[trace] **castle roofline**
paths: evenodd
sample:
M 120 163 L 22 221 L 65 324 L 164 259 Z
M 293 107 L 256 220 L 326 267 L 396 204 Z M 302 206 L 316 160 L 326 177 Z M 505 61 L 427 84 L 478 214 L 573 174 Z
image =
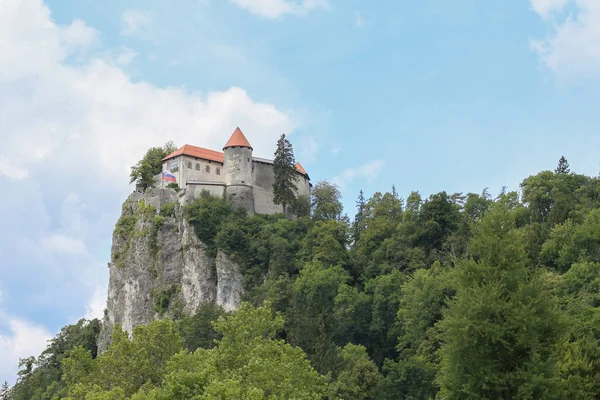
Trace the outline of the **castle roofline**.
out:
M 300 163 L 301 162 L 297 162 L 295 165 L 296 170 L 307 177 L 310 180 L 308 173 L 306 171 Z
M 166 161 L 173 158 L 177 157 L 181 155 L 185 155 L 193 157 L 217 162 L 224 163 L 224 153 L 204 148 L 186 144 L 174 152 L 162 159 L 162 161 Z
M 223 149 L 224 150 L 229 147 L 246 147 L 252 149 L 252 147 L 243 133 L 239 127 L 236 127 L 230 138 L 226 144 L 225 145 Z

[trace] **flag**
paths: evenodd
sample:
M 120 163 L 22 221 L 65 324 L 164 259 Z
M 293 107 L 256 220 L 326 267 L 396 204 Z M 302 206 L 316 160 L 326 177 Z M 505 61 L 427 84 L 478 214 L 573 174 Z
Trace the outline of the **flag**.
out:
M 172 182 L 176 182 L 176 177 L 169 171 L 163 171 L 162 175 L 162 179 L 165 181 Z

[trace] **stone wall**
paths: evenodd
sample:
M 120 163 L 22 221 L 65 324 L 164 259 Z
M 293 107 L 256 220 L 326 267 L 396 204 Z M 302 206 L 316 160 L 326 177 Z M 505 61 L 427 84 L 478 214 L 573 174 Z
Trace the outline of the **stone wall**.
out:
M 253 160 L 251 148 L 234 147 L 226 149 L 225 154 L 226 161 L 225 165 L 212 161 L 196 159 L 194 157 L 184 156 L 177 157 L 179 168 L 174 174 L 177 178 L 178 183 L 181 188 L 186 188 L 184 202 L 188 203 L 199 197 L 203 189 L 207 190 L 213 195 L 221 198 L 225 193 L 225 187 L 230 188 L 228 198 L 233 197 L 236 206 L 241 206 L 248 210 L 250 214 L 254 213 L 263 214 L 275 214 L 284 212 L 282 206 L 273 203 L 273 191 L 274 175 L 272 163 Z M 297 195 L 310 197 L 310 181 L 304 176 L 299 173 L 296 183 L 298 189 Z M 164 170 L 173 161 L 170 160 L 162 166 Z M 216 182 L 216 185 L 205 184 L 201 182 Z M 161 186 L 166 186 L 166 182 L 162 181 Z M 190 181 L 199 182 L 186 185 Z M 208 165 L 210 172 L 205 172 Z M 220 168 L 218 176 L 216 168 Z M 188 168 L 191 162 L 192 169 Z M 196 169 L 196 163 L 200 169 Z
M 278 205 L 273 202 L 273 193 L 274 173 L 272 164 L 269 164 L 255 161 L 253 164 L 253 181 L 254 205 L 256 213 L 261 214 L 271 214 L 282 213 L 283 209 L 281 205 Z
M 190 199 L 194 199 L 199 198 L 203 190 L 207 191 L 212 195 L 216 197 L 223 197 L 225 189 L 225 183 L 217 183 L 211 184 L 205 184 L 201 183 L 195 184 L 196 183 L 190 184 L 186 187 L 186 198 Z

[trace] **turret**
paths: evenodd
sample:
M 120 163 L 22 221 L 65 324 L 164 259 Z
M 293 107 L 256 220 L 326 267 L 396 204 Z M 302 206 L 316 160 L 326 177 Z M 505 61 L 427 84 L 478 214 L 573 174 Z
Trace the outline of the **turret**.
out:
M 250 215 L 254 214 L 254 202 L 252 180 L 252 155 L 253 149 L 241 130 L 238 126 L 233 133 L 223 149 L 224 157 L 224 178 L 226 186 L 226 198 L 236 207 L 243 207 Z

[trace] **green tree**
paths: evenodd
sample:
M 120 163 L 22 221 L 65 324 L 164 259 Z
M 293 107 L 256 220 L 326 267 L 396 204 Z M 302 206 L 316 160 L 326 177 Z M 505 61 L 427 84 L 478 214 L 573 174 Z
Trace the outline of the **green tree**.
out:
M 184 347 L 190 351 L 194 351 L 198 348 L 210 348 L 214 347 L 219 336 L 214 329 L 213 324 L 221 316 L 225 315 L 225 311 L 218 305 L 211 303 L 206 303 L 199 306 L 194 315 L 185 317 L 177 322 L 178 331 L 183 340 Z
M 568 328 L 558 347 L 560 376 L 565 390 L 565 397 L 581 399 L 596 399 L 600 390 L 600 307 L 600 263 L 591 263 L 587 262 L 574 264 L 564 275 L 557 277 L 552 275 L 552 279 L 556 281 L 556 290 L 565 321 Z
M 11 399 L 10 394 L 10 388 L 8 384 L 9 383 L 5 381 L 0 388 L 0 400 L 9 400 Z
M 334 310 L 335 299 L 342 284 L 347 284 L 350 278 L 344 269 L 338 266 L 327 267 L 317 261 L 305 265 L 294 283 L 294 293 L 292 306 L 286 314 L 288 337 L 289 342 L 293 345 L 300 346 L 306 353 L 317 370 L 322 373 L 330 372 L 336 369 L 340 360 L 337 347 L 334 341 L 335 335 L 338 330 L 335 319 Z
M 358 198 L 356 204 L 357 211 L 354 218 L 352 229 L 352 241 L 356 242 L 360 239 L 360 235 L 362 230 L 362 222 L 364 217 L 366 202 L 363 191 L 360 190 Z
M 315 220 L 341 220 L 343 208 L 341 201 L 341 194 L 337 186 L 326 181 L 322 181 L 317 183 L 311 192 L 311 205 L 312 215 Z
M 365 347 L 351 344 L 347 344 L 341 351 L 342 364 L 340 372 L 334 382 L 333 381 L 328 390 L 330 399 L 341 399 L 364 400 L 376 399 L 376 392 L 377 386 L 381 380 L 381 376 L 375 363 L 369 357 L 366 351 Z
M 292 145 L 283 133 L 277 143 L 277 148 L 275 152 L 273 166 L 274 175 L 273 194 L 273 200 L 275 204 L 279 204 L 283 206 L 285 212 L 287 206 L 293 204 L 296 198 L 297 187 L 295 182 L 297 177 L 297 172 L 295 166 L 295 159 Z
M 136 182 L 139 186 L 140 185 L 145 189 L 149 187 L 153 187 L 155 183 L 155 175 L 162 173 L 163 158 L 174 152 L 177 148 L 172 141 L 166 143 L 163 147 L 153 147 L 149 149 L 141 160 L 135 165 L 131 167 L 130 178 L 130 183 Z
M 284 323 L 283 318 L 278 314 L 274 315 L 268 303 L 256 309 L 244 302 L 236 312 L 215 322 L 215 329 L 222 337 L 215 348 L 209 350 L 199 349 L 190 354 L 180 353 L 171 360 L 168 367 L 169 372 L 165 380 L 161 395 L 156 397 L 163 399 L 281 399 L 322 399 L 325 391 L 325 380 L 311 366 L 300 348 L 294 347 L 275 337 L 283 329 Z
M 62 377 L 61 364 L 70 357 L 75 348 L 82 347 L 88 351 L 91 357 L 96 357 L 97 351 L 97 341 L 100 329 L 100 321 L 96 319 L 90 321 L 82 319 L 75 324 L 66 326 L 49 342 L 47 347 L 38 358 L 31 357 L 21 360 L 21 369 L 19 373 L 19 378 L 11 390 L 11 400 L 42 400 L 51 399 L 56 396 L 60 397 L 65 394 L 65 387 Z
M 555 168 L 555 173 L 558 174 L 566 174 L 570 173 L 569 163 L 568 162 L 564 156 L 561 156 L 558 163 L 556 170 Z
M 131 396 L 144 386 L 156 387 L 161 384 L 166 372 L 167 363 L 171 357 L 182 349 L 182 341 L 174 323 L 168 319 L 154 321 L 147 325 L 138 325 L 134 327 L 132 339 L 118 325 L 114 329 L 112 335 L 112 342 L 108 350 L 93 360 L 91 354 L 81 347 L 77 349 L 73 356 L 63 362 L 64 379 L 67 384 L 70 398 L 74 400 L 89 398 L 89 393 L 95 392 L 99 395 L 106 392 L 117 391 L 127 396 Z
M 552 352 L 560 334 L 559 321 L 554 303 L 539 273 L 528 269 L 521 231 L 515 229 L 515 216 L 504 203 L 496 203 L 488 212 L 476 229 L 476 233 L 470 244 L 478 261 L 472 259 L 461 262 L 457 267 L 457 294 L 444 312 L 444 317 L 439 323 L 443 343 L 439 351 L 441 363 L 438 379 L 441 389 L 441 396 L 448 399 L 515 398 L 527 398 L 546 399 L 557 398 L 558 381 L 555 372 L 555 362 Z

